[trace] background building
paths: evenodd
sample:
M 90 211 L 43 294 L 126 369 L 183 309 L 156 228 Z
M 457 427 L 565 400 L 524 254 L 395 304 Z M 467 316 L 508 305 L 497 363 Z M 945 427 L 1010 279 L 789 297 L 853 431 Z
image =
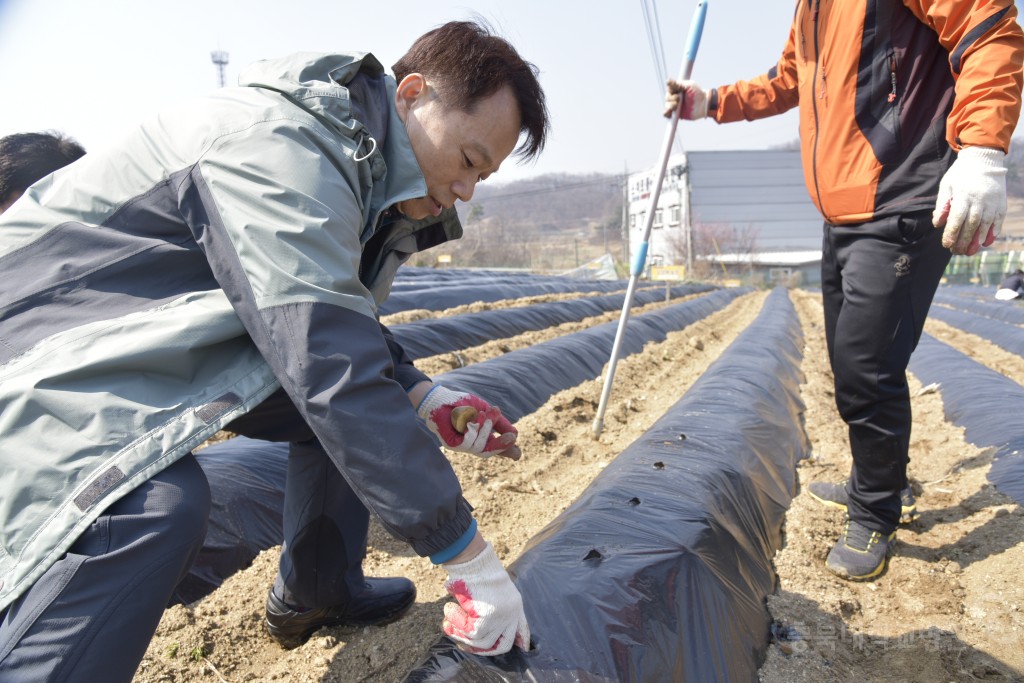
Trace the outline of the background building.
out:
M 693 151 L 671 156 L 655 212 L 648 248 L 649 265 L 687 265 L 695 277 L 718 276 L 794 284 L 811 284 L 819 282 L 822 219 L 805 190 L 799 151 L 794 150 L 752 150 L 744 151 Z M 641 243 L 657 169 L 631 174 L 627 182 L 629 252 L 635 255 Z

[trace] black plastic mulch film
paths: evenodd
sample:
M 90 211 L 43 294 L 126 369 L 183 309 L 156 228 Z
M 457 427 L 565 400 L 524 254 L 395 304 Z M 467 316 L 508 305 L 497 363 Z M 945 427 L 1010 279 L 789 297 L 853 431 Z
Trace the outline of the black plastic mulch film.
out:
M 257 441 L 239 437 L 199 450 L 196 456 L 210 483 L 212 495 L 212 506 L 206 541 L 188 576 L 176 589 L 173 602 L 188 603 L 208 595 L 228 577 L 248 565 L 259 552 L 282 543 L 281 519 L 288 444 Z M 500 389 L 494 401 L 511 415 L 504 402 L 519 397 L 513 421 L 544 404 L 553 392 L 596 377 L 602 366 L 594 370 L 579 366 L 572 369 L 573 363 L 569 355 L 558 360 L 563 381 L 571 382 L 546 391 L 530 381 Z M 695 320 L 721 307 L 740 292 L 732 291 L 726 294 L 715 292 L 715 301 L 693 300 L 688 308 Z M 648 334 L 664 336 L 659 330 L 662 325 L 652 324 L 647 316 L 637 316 L 649 320 L 629 328 L 633 342 L 622 354 L 626 355 L 641 348 Z M 493 318 L 492 312 L 458 316 L 469 330 L 479 327 L 472 321 L 476 317 Z M 562 307 L 547 307 L 551 327 L 559 322 L 569 301 Z M 607 339 L 602 364 L 607 361 L 615 329 L 605 325 L 603 335 Z M 473 379 L 467 376 L 461 386 L 476 391 Z M 420 342 L 419 347 L 427 355 L 445 350 L 430 351 L 428 344 Z M 481 391 L 495 392 L 494 382 L 487 382 Z M 508 372 L 509 362 L 504 360 L 501 369 L 492 374 Z M 396 325 L 392 329 L 400 338 L 403 325 Z M 677 310 L 672 317 L 678 325 L 680 316 Z M 477 364 L 484 367 L 499 359 Z M 686 291 L 700 289 L 691 285 Z M 664 287 L 657 296 L 664 297 Z M 510 312 L 509 318 L 514 319 L 517 315 Z M 581 312 L 579 318 L 589 314 Z
M 468 348 L 496 339 L 506 338 L 529 331 L 540 330 L 621 309 L 626 294 L 620 293 L 598 296 L 584 296 L 563 301 L 552 302 L 423 320 L 395 325 L 389 328 L 412 360 L 436 354 Z M 674 298 L 709 291 L 716 288 L 710 285 L 686 284 L 669 287 L 667 293 L 665 287 L 639 289 L 634 293 L 633 306 L 639 306 Z
M 938 303 L 934 303 L 929 312 L 930 317 L 985 339 L 1011 353 L 1024 356 L 1024 328 L 976 313 L 946 307 Z
M 648 432 L 622 452 L 591 484 L 579 499 L 532 539 L 510 569 L 523 595 L 535 649 L 489 658 L 465 654 L 445 638 L 435 644 L 427 661 L 408 675 L 407 683 L 434 681 L 755 681 L 768 644 L 770 617 L 764 601 L 777 585 L 772 560 L 780 544 L 784 515 L 796 490 L 795 462 L 809 453 L 799 389 L 802 336 L 794 309 L 784 289 L 771 293 L 760 315 L 690 389 Z
M 1016 301 L 1003 302 L 994 299 L 995 287 L 985 288 L 974 286 L 952 285 L 940 287 L 935 296 L 934 302 L 938 304 L 947 305 L 974 313 L 981 316 L 991 318 L 1018 325 L 1024 325 L 1024 302 Z
M 579 501 L 535 537 L 511 568 L 526 599 L 536 650 L 492 659 L 464 655 L 445 639 L 434 646 L 430 659 L 409 675 L 409 681 L 487 681 L 754 680 L 769 634 L 763 597 L 775 588 L 770 561 L 793 489 L 795 460 L 806 453 L 798 399 L 799 331 L 787 298 L 774 291 L 759 318 L 700 379 L 682 400 L 599 476 Z M 214 489 L 214 509 L 201 559 L 178 591 L 178 600 L 190 601 L 206 595 L 263 549 L 280 543 L 280 515 L 287 445 L 236 439 L 197 453 Z M 989 476 L 1000 490 L 1024 504 L 1024 434 L 1017 407 L 1024 405 L 1024 388 L 925 334 L 909 367 L 923 384 L 940 383 L 947 419 L 965 428 L 968 441 L 994 450 L 995 460 Z M 936 295 L 932 316 L 1012 350 L 1021 342 L 1019 329 L 987 318 L 1024 325 L 1024 307 L 991 300 L 991 291 L 975 287 L 942 287 Z M 507 398 L 509 390 L 474 378 L 464 369 L 438 379 Z M 574 365 L 578 352 L 553 343 L 538 357 L 558 368 Z M 542 391 L 521 401 L 517 418 L 546 401 Z M 585 363 L 606 363 L 611 341 L 606 337 L 607 347 L 585 359 Z M 702 317 L 728 302 L 700 303 Z M 421 285 L 438 278 L 430 271 L 418 274 Z M 647 325 L 637 315 L 628 329 Z M 538 376 L 534 370 L 525 385 L 532 387 Z M 509 373 L 507 354 L 499 373 Z M 459 273 L 444 274 L 455 282 Z
M 403 277 L 394 283 L 390 295 L 379 308 L 379 315 L 387 315 L 411 309 L 442 310 L 479 301 L 487 302 L 547 294 L 558 294 L 576 292 L 611 292 L 625 289 L 627 283 L 622 281 L 580 280 L 554 276 L 545 277 L 516 274 L 479 272 L 473 273 L 414 269 L 402 267 Z
M 991 454 L 994 459 L 988 476 L 999 491 L 1011 497 L 1019 504 L 1024 504 L 1024 423 L 1021 419 L 1024 402 L 1024 387 L 925 333 L 911 360 L 910 370 L 924 385 L 938 384 L 946 416 L 949 421 L 965 429 L 965 440 L 979 447 L 992 449 Z M 1019 354 L 1024 337 L 1024 329 L 986 318 L 991 312 L 988 306 L 978 307 L 979 313 L 956 315 L 939 310 L 933 303 L 931 315 L 950 324 L 987 339 L 1009 351 Z M 1014 302 L 1001 302 L 1001 308 L 1008 313 L 1004 319 L 1023 312 Z M 971 289 L 957 288 L 956 295 L 964 297 Z M 946 297 L 936 296 L 936 302 L 947 301 Z M 981 302 L 972 302 L 972 308 Z
M 609 359 L 619 321 L 613 321 L 516 351 L 479 363 L 445 373 L 433 379 L 449 388 L 472 392 L 501 407 L 502 413 L 514 421 L 539 409 L 553 394 L 599 376 Z M 668 332 L 682 329 L 720 309 L 739 296 L 749 292 L 749 288 L 717 290 L 693 299 L 632 317 L 625 328 L 620 346 L 620 358 L 641 351 L 647 342 L 664 340 Z

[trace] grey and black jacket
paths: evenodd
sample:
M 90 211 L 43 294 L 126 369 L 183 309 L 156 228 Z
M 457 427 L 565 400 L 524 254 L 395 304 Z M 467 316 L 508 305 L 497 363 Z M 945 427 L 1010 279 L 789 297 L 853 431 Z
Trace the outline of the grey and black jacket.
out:
M 415 415 L 404 389 L 426 377 L 413 368 L 376 318 L 377 306 L 386 298 L 398 267 L 410 254 L 463 234 L 454 209 L 426 221 L 410 222 L 387 210 L 401 200 L 426 195 L 426 185 L 393 104 L 396 83 L 370 54 L 300 54 L 250 67 L 240 84 L 159 115 L 107 150 L 91 151 L 79 161 L 36 184 L 0 220 L 0 549 L 0 610 L 6 607 L 45 571 L 104 509 L 282 386 L 360 497 L 388 530 L 425 556 L 447 549 L 471 529 L 471 511 L 450 464 Z

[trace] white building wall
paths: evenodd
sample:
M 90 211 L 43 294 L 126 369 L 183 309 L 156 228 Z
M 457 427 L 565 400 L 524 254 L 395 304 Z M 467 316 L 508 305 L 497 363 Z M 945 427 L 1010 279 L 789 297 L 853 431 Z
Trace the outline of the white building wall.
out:
M 670 157 L 666 170 L 648 243 L 647 265 L 685 265 L 685 233 L 687 205 L 687 191 L 686 156 L 684 152 Z M 629 175 L 627 188 L 628 210 L 629 259 L 631 264 L 641 245 L 658 169 L 657 168 Z

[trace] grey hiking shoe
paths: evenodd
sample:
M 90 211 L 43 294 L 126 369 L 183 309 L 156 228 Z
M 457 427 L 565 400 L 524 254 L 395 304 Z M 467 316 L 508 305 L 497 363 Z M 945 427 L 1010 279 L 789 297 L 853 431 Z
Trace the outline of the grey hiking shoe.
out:
M 883 572 L 888 558 L 895 544 L 895 531 L 887 536 L 867 528 L 848 518 L 845 530 L 829 553 L 826 562 L 826 568 L 841 578 L 856 581 L 872 580 Z
M 846 511 L 848 504 L 848 496 L 846 488 L 847 480 L 838 483 L 820 482 L 813 482 L 808 485 L 807 489 L 812 498 L 824 504 Z M 920 514 L 916 509 L 916 500 L 911 488 L 908 486 L 900 491 L 901 507 L 901 515 L 899 523 L 906 525 L 920 518 Z

